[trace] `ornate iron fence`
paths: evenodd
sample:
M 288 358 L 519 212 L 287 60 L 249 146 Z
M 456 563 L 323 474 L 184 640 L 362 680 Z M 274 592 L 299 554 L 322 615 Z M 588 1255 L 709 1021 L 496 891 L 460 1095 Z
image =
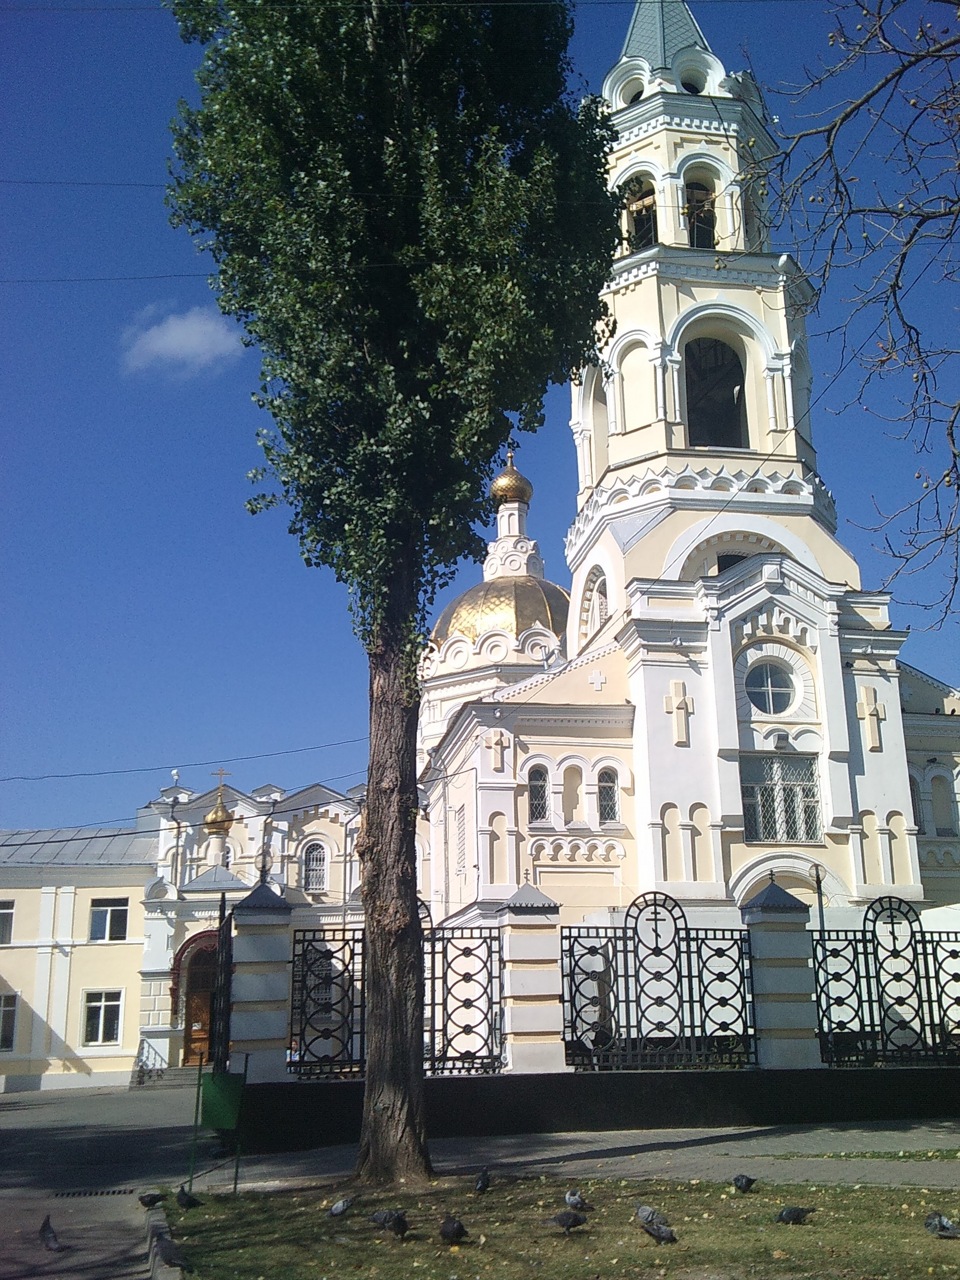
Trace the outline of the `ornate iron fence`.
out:
M 884 1064 L 919 1065 L 926 1063 L 960 1062 L 960 932 L 925 932 L 914 906 L 895 897 L 880 897 L 867 907 L 860 930 L 829 930 L 812 935 L 822 1061 L 838 1066 L 864 1066 Z
M 568 926 L 562 929 L 564 1021 L 567 1063 L 578 1070 L 631 1070 L 702 1067 L 744 1067 L 757 1062 L 752 1005 L 749 935 L 745 929 L 690 928 L 681 905 L 661 892 L 639 896 L 628 909 L 623 927 Z
M 424 928 L 425 996 L 424 1039 L 424 1066 L 427 1074 L 492 1074 L 502 1070 L 501 936 L 499 928 Z M 291 1024 L 288 1070 L 298 1076 L 363 1077 L 366 1061 L 364 929 L 334 927 L 294 931 Z

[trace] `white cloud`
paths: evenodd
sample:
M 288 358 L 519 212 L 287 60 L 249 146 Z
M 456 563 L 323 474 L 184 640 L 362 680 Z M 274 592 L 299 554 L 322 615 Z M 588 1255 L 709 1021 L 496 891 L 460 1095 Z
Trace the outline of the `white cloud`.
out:
M 147 307 L 123 333 L 124 367 L 129 373 L 155 367 L 186 375 L 234 360 L 243 353 L 238 327 L 217 312 L 215 308 L 198 306 L 181 313 L 170 313 L 157 320 L 158 307 Z

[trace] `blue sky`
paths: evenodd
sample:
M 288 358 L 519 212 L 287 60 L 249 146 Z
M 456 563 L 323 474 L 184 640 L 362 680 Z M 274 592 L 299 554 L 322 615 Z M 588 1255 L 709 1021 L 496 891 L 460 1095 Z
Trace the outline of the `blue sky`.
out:
M 364 778 L 367 668 L 348 623 L 345 594 L 328 573 L 303 567 L 281 511 L 249 517 L 247 471 L 260 462 L 254 436 L 262 416 L 249 401 L 257 380 L 257 356 L 240 348 L 233 323 L 219 317 L 206 282 L 207 267 L 185 232 L 170 229 L 163 201 L 170 121 L 179 98 L 191 96 L 199 50 L 181 43 L 169 12 L 148 5 L 10 5 L 0 17 L 0 71 L 7 86 L 0 193 L 7 248 L 2 262 L 5 484 L 0 523 L 3 604 L 1 777 L 92 774 L 0 783 L 0 826 L 19 827 L 108 823 L 127 819 L 180 769 L 183 783 L 202 791 L 221 762 L 242 789 L 270 781 L 291 789 L 319 778 L 342 790 Z M 841 538 L 862 560 L 865 587 L 878 587 L 887 566 L 860 525 L 873 523 L 873 502 L 890 507 L 908 490 L 916 467 L 909 446 L 893 441 L 869 414 L 842 408 L 851 387 L 828 376 L 837 351 L 815 341 L 815 432 L 822 476 L 839 501 Z M 765 83 L 792 82 L 825 45 L 827 22 L 820 0 L 703 1 L 693 6 L 707 38 L 730 70 L 745 66 L 745 48 Z M 567 582 L 561 541 L 574 512 L 575 474 L 567 390 L 550 396 L 547 425 L 536 439 L 526 439 L 517 463 L 537 487 L 530 523 L 545 553 L 548 576 Z M 614 2 L 581 6 L 573 52 L 578 71 L 593 90 L 618 56 L 632 5 Z M 960 684 L 958 628 L 921 635 L 925 615 L 899 607 L 894 622 L 915 627 L 904 657 L 943 679 Z M 479 568 L 466 565 L 456 591 L 477 580 Z M 830 315 L 841 314 L 844 290 L 838 281 Z

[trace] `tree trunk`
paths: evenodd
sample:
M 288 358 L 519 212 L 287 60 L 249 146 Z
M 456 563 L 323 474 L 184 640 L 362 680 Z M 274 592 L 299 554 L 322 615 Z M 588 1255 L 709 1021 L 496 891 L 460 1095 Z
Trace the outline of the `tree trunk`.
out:
M 395 580 L 391 587 L 388 611 L 369 644 L 370 747 L 367 799 L 357 847 L 362 870 L 362 896 L 365 913 L 366 1082 L 357 1176 L 367 1182 L 424 1181 L 432 1172 L 426 1142 L 423 1063 L 424 965 L 416 879 L 415 831 L 418 806 L 416 779 L 416 736 L 419 701 L 412 636 L 416 599 L 403 581 Z M 407 577 L 401 565 L 397 576 Z

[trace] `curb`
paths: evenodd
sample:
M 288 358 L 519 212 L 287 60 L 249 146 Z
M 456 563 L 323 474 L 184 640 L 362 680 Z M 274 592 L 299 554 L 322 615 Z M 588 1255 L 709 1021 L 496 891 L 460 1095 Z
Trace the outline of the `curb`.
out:
M 158 1236 L 170 1236 L 170 1228 L 162 1205 L 148 1210 L 146 1214 L 146 1233 L 150 1280 L 182 1280 L 185 1274 L 181 1268 L 168 1266 L 163 1260 L 157 1250 L 155 1243 Z

